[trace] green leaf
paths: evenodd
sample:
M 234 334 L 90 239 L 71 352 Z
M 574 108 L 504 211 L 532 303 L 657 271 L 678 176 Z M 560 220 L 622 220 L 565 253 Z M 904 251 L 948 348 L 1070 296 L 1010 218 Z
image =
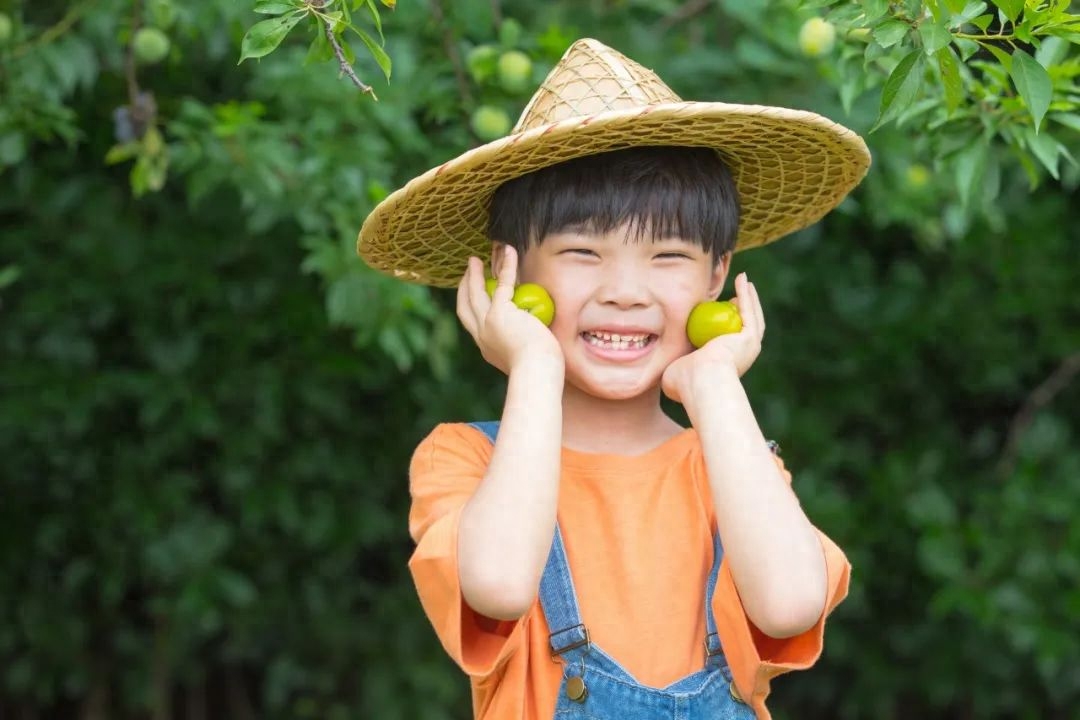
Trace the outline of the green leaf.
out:
M 945 0 L 945 4 L 949 11 L 954 15 L 962 12 L 963 8 L 967 5 L 966 0 Z
M 1033 128 L 1024 128 L 1024 140 L 1035 156 L 1043 165 L 1055 180 L 1059 179 L 1059 157 L 1065 153 L 1065 149 L 1060 142 L 1055 139 L 1047 132 L 1039 133 Z
M 15 265 L 7 265 L 0 269 L 0 289 L 10 285 L 17 281 L 22 272 L 19 266 Z
M 944 26 L 934 23 L 928 23 L 924 22 L 919 28 L 919 32 L 926 54 L 931 55 L 948 46 L 952 40 L 952 35 Z
M 984 13 L 987 7 L 986 3 L 981 0 L 976 0 L 966 4 L 961 12 L 953 17 L 951 21 L 951 27 L 956 27 L 972 21 L 975 18 Z
M 1035 58 L 1043 67 L 1048 68 L 1061 64 L 1066 58 L 1070 49 L 1068 42 L 1061 38 L 1057 37 L 1046 37 L 1035 54 Z
M 1048 115 L 1048 119 L 1052 120 L 1075 131 L 1080 132 L 1080 116 L 1075 114 L 1053 113 Z
M 840 97 L 842 105 L 846 113 L 850 114 L 855 100 L 863 90 L 862 81 L 858 76 L 853 75 L 845 78 L 840 88 Z
M 872 33 L 874 38 L 878 44 L 885 48 L 890 47 L 901 41 L 904 37 L 911 29 L 910 25 L 902 21 L 894 19 L 890 19 L 881 23 L 873 29 Z
M 963 86 L 958 63 L 952 49 L 945 46 L 936 53 L 938 64 L 942 79 L 947 109 L 950 114 L 959 107 L 964 98 Z
M 987 143 L 976 139 L 966 148 L 957 154 L 954 163 L 956 184 L 962 207 L 966 209 L 970 206 L 971 199 L 975 194 L 976 185 L 980 182 L 986 162 L 987 149 Z
M 260 14 L 279 15 L 299 9 L 297 4 L 289 2 L 284 2 L 277 0 L 256 0 L 253 11 Z
M 916 50 L 906 55 L 898 64 L 886 80 L 882 93 L 882 99 L 878 118 L 871 130 L 871 132 L 896 117 L 910 105 L 917 95 L 922 83 L 922 72 L 925 60 L 922 51 Z
M 391 60 L 384 50 L 364 31 L 354 26 L 352 30 L 357 33 L 368 49 L 385 75 L 388 82 L 391 74 Z
M 1037 131 L 1049 107 L 1052 93 L 1052 82 L 1045 68 L 1024 50 L 1017 48 L 1012 55 L 1013 62 L 1010 73 L 1017 90 L 1027 105 Z
M 871 22 L 876 20 L 884 15 L 888 10 L 889 4 L 888 0 L 861 0 L 861 4 L 864 12 L 866 21 Z
M 261 58 L 273 51 L 304 16 L 305 12 L 295 12 L 288 15 L 261 21 L 252 26 L 242 39 L 240 62 L 248 58 Z
M 994 4 L 1003 12 L 1010 22 L 1015 23 L 1016 19 L 1024 9 L 1025 0 L 994 0 Z
M 309 47 L 308 52 L 304 61 L 305 65 L 313 63 L 328 61 L 334 57 L 333 50 L 323 32 L 317 32 L 314 39 Z
M 119 144 L 112 146 L 107 152 L 104 161 L 107 165 L 117 164 L 131 159 L 138 155 L 142 147 L 141 143 L 133 141 L 127 143 Z
M 381 42 L 385 43 L 385 38 L 383 32 L 380 14 L 374 0 L 366 0 L 366 4 L 370 11 Z
M 1011 72 L 1013 63 L 1012 62 L 1012 57 L 1003 50 L 993 45 L 986 43 L 981 43 L 981 46 L 990 52 L 1006 70 L 1007 72 Z

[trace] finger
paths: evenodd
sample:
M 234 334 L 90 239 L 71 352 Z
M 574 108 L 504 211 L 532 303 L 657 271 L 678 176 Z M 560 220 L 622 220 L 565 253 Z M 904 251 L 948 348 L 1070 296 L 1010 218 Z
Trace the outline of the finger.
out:
M 509 245 L 504 245 L 501 261 L 496 271 L 497 284 L 493 300 L 506 303 L 512 299 L 517 276 L 518 255 L 516 249 Z
M 749 290 L 752 297 L 752 302 L 753 312 L 756 318 L 756 322 L 758 338 L 762 338 L 765 330 L 765 326 L 764 313 L 756 287 L 753 283 L 749 283 Z
M 474 337 L 476 337 L 482 324 L 482 319 L 486 314 L 490 306 L 490 300 L 487 295 L 484 285 L 483 272 L 483 265 L 478 257 L 470 257 L 466 279 L 467 283 L 466 290 L 468 301 L 468 309 L 472 317 L 472 326 L 475 330 Z
M 735 282 L 736 297 L 734 300 L 738 308 L 743 327 L 743 332 L 756 336 L 758 332 L 756 317 L 752 309 L 753 302 L 746 273 L 742 272 L 736 277 Z

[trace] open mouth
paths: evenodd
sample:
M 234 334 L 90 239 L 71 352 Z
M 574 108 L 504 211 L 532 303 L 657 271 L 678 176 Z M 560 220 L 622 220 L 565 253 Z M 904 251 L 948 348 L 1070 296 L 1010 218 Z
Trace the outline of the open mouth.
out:
M 644 348 L 656 340 L 657 335 L 645 333 L 637 334 L 623 334 L 602 332 L 586 331 L 580 334 L 584 340 L 591 345 L 606 350 L 634 350 Z

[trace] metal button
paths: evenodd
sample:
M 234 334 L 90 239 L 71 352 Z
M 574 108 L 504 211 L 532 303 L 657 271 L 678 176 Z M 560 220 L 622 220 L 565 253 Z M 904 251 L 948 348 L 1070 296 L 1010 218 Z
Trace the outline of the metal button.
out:
M 740 695 L 736 686 L 733 681 L 729 683 L 729 692 L 731 696 L 736 702 L 740 703 L 745 704 L 745 702 Z
M 566 693 L 570 700 L 579 703 L 583 703 L 588 696 L 588 690 L 583 679 L 579 676 L 574 676 L 567 679 L 566 686 Z

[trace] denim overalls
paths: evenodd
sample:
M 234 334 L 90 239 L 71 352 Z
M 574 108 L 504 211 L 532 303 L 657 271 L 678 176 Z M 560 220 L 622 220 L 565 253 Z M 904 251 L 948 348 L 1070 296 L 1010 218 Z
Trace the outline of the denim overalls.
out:
M 540 602 L 551 633 L 550 642 L 553 657 L 560 657 L 563 664 L 563 678 L 559 691 L 554 718 L 563 720 L 754 720 L 755 712 L 736 697 L 730 671 L 722 651 L 712 611 L 712 599 L 723 554 L 718 535 L 714 535 L 714 560 L 705 589 L 706 627 L 707 636 L 704 640 L 706 667 L 662 689 L 642 685 L 591 641 L 581 617 L 560 531 L 557 524 L 553 542 L 540 584 Z M 494 442 L 499 422 L 470 423 L 482 431 Z

